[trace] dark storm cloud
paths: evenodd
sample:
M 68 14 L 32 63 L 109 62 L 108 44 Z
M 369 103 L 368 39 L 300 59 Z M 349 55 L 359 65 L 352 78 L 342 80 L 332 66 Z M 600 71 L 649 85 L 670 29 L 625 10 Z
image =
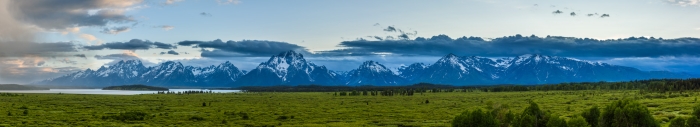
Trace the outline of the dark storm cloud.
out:
M 439 35 L 428 39 L 419 37 L 414 40 L 395 40 L 373 41 L 364 40 L 348 41 L 341 42 L 340 47 L 345 47 L 345 49 L 318 52 L 318 55 L 346 55 L 350 54 L 355 55 L 370 55 L 378 53 L 389 53 L 401 55 L 417 55 L 440 56 L 451 53 L 462 55 L 493 56 L 512 56 L 526 54 L 536 54 L 551 55 L 573 57 L 587 57 L 591 56 L 600 57 L 647 57 L 670 56 L 700 56 L 700 50 L 696 50 L 700 45 L 700 39 L 696 38 L 661 39 L 640 37 L 638 38 L 632 37 L 624 39 L 606 40 L 600 40 L 585 38 L 560 37 L 512 36 L 497 38 L 487 41 L 478 37 L 464 37 L 453 39 L 445 35 Z
M 85 54 L 76 54 L 73 56 L 83 58 L 87 58 Z
M 83 48 L 90 50 L 114 49 L 125 50 L 147 50 L 152 48 L 167 49 L 173 49 L 177 47 L 173 44 L 169 44 L 160 42 L 152 42 L 147 40 L 133 39 L 127 42 L 116 42 L 106 43 L 101 45 L 89 46 L 84 46 Z
M 179 53 L 173 50 L 169 50 L 171 51 L 164 52 L 160 52 L 160 55 L 168 54 L 175 55 L 179 55 Z
M 304 47 L 294 44 L 289 44 L 291 43 L 273 41 L 257 40 L 230 41 L 225 42 L 219 39 L 212 41 L 182 41 L 177 44 L 184 46 L 193 46 L 199 48 L 210 48 L 215 49 L 211 51 L 203 50 L 202 55 L 203 57 L 212 56 L 267 56 L 279 54 L 278 53 L 292 50 L 301 53 L 306 54 L 310 54 Z
M 384 29 L 384 31 L 389 32 L 395 32 L 398 30 L 396 28 L 392 26 L 388 26 L 388 27 Z
M 131 16 L 124 15 L 125 9 L 141 2 L 141 0 L 122 0 L 118 1 L 112 0 L 17 0 L 9 2 L 9 10 L 15 18 L 32 23 L 42 28 L 51 29 L 61 29 L 78 26 L 105 26 L 109 23 L 121 23 L 136 22 Z M 89 11 L 91 10 L 99 10 L 92 14 Z

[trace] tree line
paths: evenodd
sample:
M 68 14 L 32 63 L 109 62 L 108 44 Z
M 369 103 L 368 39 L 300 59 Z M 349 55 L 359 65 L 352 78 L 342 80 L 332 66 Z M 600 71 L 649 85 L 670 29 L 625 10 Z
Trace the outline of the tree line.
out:
M 661 93 L 674 92 L 695 91 L 700 90 L 700 78 L 692 78 L 690 79 L 659 79 L 639 80 L 616 82 L 588 82 L 566 83 L 553 84 L 533 85 L 516 85 L 510 84 L 492 85 L 470 86 L 457 86 L 426 83 L 421 83 L 404 86 L 373 86 L 369 85 L 359 86 L 332 86 L 310 85 L 288 86 L 250 86 L 240 87 L 241 90 L 248 92 L 340 92 L 344 91 L 351 96 L 357 94 L 350 94 L 351 91 L 357 91 L 361 93 L 368 91 L 380 91 L 379 95 L 398 95 L 390 93 L 401 93 L 409 91 L 413 93 L 458 92 L 506 92 L 529 91 L 565 91 L 588 90 L 639 90 L 642 92 L 656 92 Z M 386 92 L 390 94 L 381 94 Z

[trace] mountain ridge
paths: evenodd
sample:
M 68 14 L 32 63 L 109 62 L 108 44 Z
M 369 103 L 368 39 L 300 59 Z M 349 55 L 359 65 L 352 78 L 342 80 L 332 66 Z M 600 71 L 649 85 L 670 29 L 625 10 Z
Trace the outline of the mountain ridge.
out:
M 548 84 L 570 82 L 622 81 L 659 78 L 688 78 L 693 77 L 688 74 L 663 71 L 642 71 L 635 68 L 588 61 L 572 58 L 534 54 L 527 54 L 514 57 L 498 58 L 490 58 L 475 56 L 458 56 L 451 53 L 444 56 L 432 64 L 414 63 L 407 66 L 398 67 L 396 74 L 385 66 L 375 61 L 366 61 L 357 68 L 347 72 L 330 70 L 305 60 L 302 54 L 290 50 L 270 57 L 268 61 L 260 63 L 256 68 L 249 71 L 243 71 L 239 69 L 229 61 L 216 65 L 201 67 L 186 66 L 179 62 L 169 61 L 150 67 L 145 67 L 139 60 L 122 60 L 111 66 L 103 66 L 96 70 L 89 69 L 42 81 L 37 84 L 89 86 L 101 87 L 106 86 L 130 84 L 143 84 L 155 86 L 178 87 L 229 87 L 252 86 L 295 85 L 347 85 L 351 86 L 364 85 L 406 85 L 424 82 L 438 84 L 463 85 L 518 84 Z

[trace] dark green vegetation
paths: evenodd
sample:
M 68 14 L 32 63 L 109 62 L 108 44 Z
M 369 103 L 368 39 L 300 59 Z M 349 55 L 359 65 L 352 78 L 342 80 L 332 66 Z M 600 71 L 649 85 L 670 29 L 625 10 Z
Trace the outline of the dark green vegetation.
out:
M 311 85 L 289 86 L 256 86 L 241 87 L 238 89 L 253 92 L 323 92 L 352 91 L 410 91 L 415 93 L 424 92 L 452 92 L 456 91 L 469 92 L 479 91 L 484 92 L 507 92 L 530 91 L 565 91 L 588 90 L 639 90 L 642 92 L 653 92 L 657 93 L 676 92 L 691 91 L 700 90 L 700 78 L 693 78 L 691 79 L 662 79 L 640 80 L 621 82 L 593 82 L 571 83 L 548 84 L 542 85 L 506 85 L 484 86 L 457 86 L 422 83 L 406 86 L 329 86 Z
M 43 88 L 32 86 L 25 85 L 9 84 L 0 84 L 0 90 L 50 90 L 47 88 Z
M 123 90 L 140 91 L 166 91 L 170 90 L 167 88 L 159 87 L 149 86 L 138 84 L 134 85 L 129 85 L 115 86 L 111 86 L 103 88 L 103 90 Z
M 693 107 L 698 104 L 695 99 L 700 93 L 686 90 L 681 97 L 679 93 L 649 93 L 636 90 L 586 90 L 584 91 L 564 91 L 488 92 L 475 91 L 471 92 L 428 92 L 411 96 L 402 95 L 386 96 L 375 95 L 341 96 L 333 96 L 333 92 L 268 92 L 228 93 L 224 94 L 210 93 L 188 94 L 156 94 L 127 96 L 119 95 L 83 95 L 61 94 L 23 94 L 19 96 L 0 96 L 0 125 L 21 126 L 166 126 L 170 125 L 187 126 L 336 126 L 451 126 L 455 117 L 463 115 L 465 120 L 492 118 L 496 121 L 487 121 L 482 125 L 492 125 L 494 122 L 500 126 L 507 125 L 535 125 L 542 126 L 563 124 L 584 126 L 588 124 L 586 117 L 596 115 L 582 115 L 600 113 L 598 118 L 606 116 L 606 111 L 610 105 L 641 106 L 647 109 L 654 122 L 667 126 L 676 118 L 684 118 L 688 124 L 697 120 Z M 548 121 L 556 116 L 562 120 Z M 622 100 L 630 100 L 630 104 L 620 102 Z M 469 110 L 468 116 L 461 112 Z M 590 109 L 597 106 L 599 111 Z M 653 96 L 656 98 L 645 98 L 645 96 Z

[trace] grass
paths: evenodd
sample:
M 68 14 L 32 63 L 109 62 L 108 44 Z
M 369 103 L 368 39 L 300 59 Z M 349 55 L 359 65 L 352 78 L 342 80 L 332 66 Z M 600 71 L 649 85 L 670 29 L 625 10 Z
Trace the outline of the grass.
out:
M 468 109 L 482 108 L 487 109 L 491 106 L 507 106 L 512 112 L 520 113 L 528 104 L 528 99 L 538 103 L 543 111 L 559 115 L 566 120 L 593 106 L 603 107 L 612 101 L 625 98 L 635 98 L 650 109 L 650 113 L 659 121 L 680 117 L 689 117 L 698 93 L 683 93 L 688 96 L 676 96 L 665 94 L 651 94 L 655 96 L 665 96 L 667 97 L 646 98 L 637 91 L 551 91 L 549 92 L 477 92 L 417 93 L 413 96 L 333 96 L 333 92 L 305 92 L 285 93 L 275 92 L 253 93 L 201 94 L 182 95 L 164 94 L 142 95 L 86 95 L 64 94 L 25 94 L 21 96 L 0 96 L 0 126 L 449 126 L 453 117 Z

